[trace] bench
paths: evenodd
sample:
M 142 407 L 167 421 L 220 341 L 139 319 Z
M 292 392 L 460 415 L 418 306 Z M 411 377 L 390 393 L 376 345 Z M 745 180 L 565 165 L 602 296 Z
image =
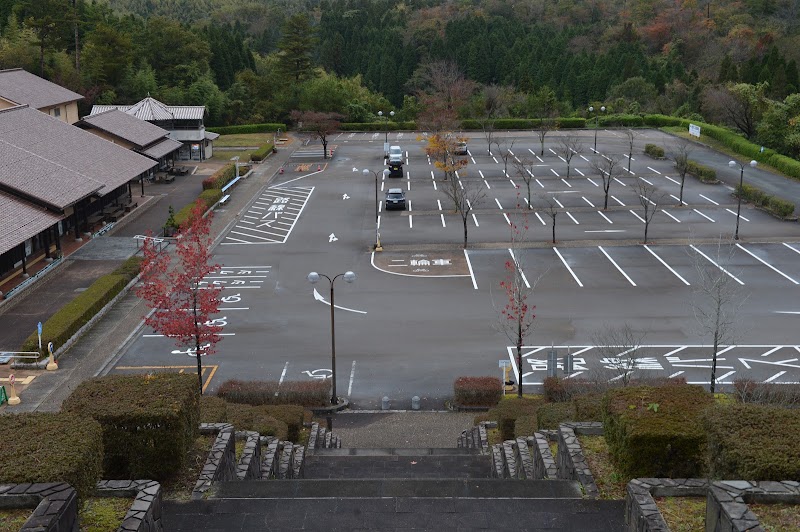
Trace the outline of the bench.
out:
M 138 202 L 132 202 L 128 204 L 127 204 L 124 209 L 126 213 L 128 213 L 138 206 Z
M 229 183 L 222 187 L 221 192 L 222 190 L 223 194 L 228 190 L 232 188 L 242 177 L 243 176 L 238 176 L 229 182 Z
M 175 178 L 175 176 L 173 175 L 167 175 L 163 178 L 163 182 L 166 183 L 170 183 L 174 182 Z
M 218 205 L 225 205 L 229 200 L 231 196 L 228 194 L 226 194 L 219 200 Z

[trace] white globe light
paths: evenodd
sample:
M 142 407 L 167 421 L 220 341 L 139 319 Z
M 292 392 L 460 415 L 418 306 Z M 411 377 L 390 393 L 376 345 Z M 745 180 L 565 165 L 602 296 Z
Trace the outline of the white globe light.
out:
M 343 277 L 344 279 L 347 283 L 351 283 L 355 281 L 356 279 L 356 275 L 355 273 L 351 271 L 346 271 Z
M 320 277 L 320 275 L 316 272 L 310 272 L 307 277 L 307 279 L 311 284 L 315 284 L 319 281 Z

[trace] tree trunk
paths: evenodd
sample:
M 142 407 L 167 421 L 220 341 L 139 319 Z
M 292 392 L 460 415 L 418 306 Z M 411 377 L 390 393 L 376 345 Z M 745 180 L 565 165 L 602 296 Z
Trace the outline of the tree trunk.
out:
M 714 331 L 714 343 L 712 357 L 711 375 L 710 382 L 710 393 L 715 394 L 716 369 L 717 363 L 717 355 L 718 349 L 719 335 L 718 331 Z
M 518 374 L 517 378 L 518 384 L 518 397 L 522 398 L 523 394 L 522 387 L 522 366 L 521 345 L 521 341 L 518 341 L 516 346 L 517 356 L 517 360 Z
M 462 218 L 463 225 L 464 245 L 464 249 L 466 249 L 468 245 L 468 215 L 467 213 L 463 213 Z
M 679 205 L 677 206 L 682 206 L 683 202 L 682 199 L 684 187 L 685 179 L 685 173 L 681 178 L 680 190 L 679 195 Z
M 556 243 L 555 234 L 555 219 L 553 219 L 552 230 L 552 243 L 554 244 Z
M 75 46 L 75 62 L 76 72 L 80 75 L 80 53 L 79 42 L 78 19 L 77 0 L 72 0 L 73 14 L 75 18 L 74 26 L 73 26 Z
M 327 160 L 327 147 L 328 143 L 326 138 L 322 136 L 321 141 L 322 139 L 323 149 L 323 159 L 326 160 Z

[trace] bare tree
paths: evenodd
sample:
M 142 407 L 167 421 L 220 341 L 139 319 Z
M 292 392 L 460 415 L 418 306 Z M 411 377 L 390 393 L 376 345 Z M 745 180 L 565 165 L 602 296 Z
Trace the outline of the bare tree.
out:
M 515 143 L 515 139 L 502 138 L 504 139 L 500 139 L 496 140 L 496 144 L 498 147 L 498 153 L 503 161 L 504 165 L 504 174 L 508 177 L 508 164 L 509 158 L 513 156 L 513 152 L 511 151 Z
M 545 140 L 546 135 L 551 131 L 556 130 L 557 126 L 556 121 L 552 118 L 543 118 L 537 122 L 533 129 L 536 133 L 539 139 L 540 145 L 540 156 L 543 156 Z
M 490 157 L 492 154 L 491 147 L 494 142 L 494 131 L 495 133 L 494 124 L 494 119 L 483 118 L 480 121 L 485 140 L 487 141 L 487 152 Z
M 737 330 L 737 314 L 748 297 L 741 295 L 738 281 L 729 270 L 735 249 L 733 241 L 726 243 L 720 238 L 717 243 L 715 257 L 710 257 L 695 246 L 691 246 L 695 253 L 695 266 L 699 280 L 693 291 L 692 307 L 702 335 L 712 338 L 710 389 L 711 393 L 715 393 L 716 381 L 717 355 L 721 345 L 734 343 Z
M 533 170 L 535 166 L 534 160 L 524 157 L 521 159 L 516 159 L 514 165 L 517 175 L 522 178 L 526 185 L 527 197 L 526 195 L 528 209 L 533 209 L 531 193 L 531 182 L 534 178 Z
M 612 380 L 619 380 L 624 387 L 629 384 L 632 375 L 639 367 L 640 360 L 645 356 L 646 352 L 644 345 L 644 340 L 646 336 L 646 331 L 636 331 L 628 323 L 618 326 L 604 324 L 602 329 L 595 331 L 591 336 L 591 341 L 601 357 L 601 362 L 605 368 L 612 370 L 616 375 Z
M 556 219 L 562 207 L 558 199 L 557 195 L 550 195 L 544 194 L 540 196 L 543 202 L 543 211 L 551 218 L 552 234 L 552 243 L 556 244 Z
M 611 183 L 620 174 L 620 159 L 615 156 L 606 156 L 596 155 L 590 163 L 591 168 L 594 169 L 602 180 L 604 195 L 604 205 L 603 210 L 607 210 Z
M 673 158 L 675 166 L 680 178 L 679 206 L 683 205 L 683 190 L 684 192 L 685 179 L 689 169 L 689 163 L 693 145 L 688 141 L 684 139 L 680 139 L 674 146 L 674 151 Z
M 337 113 L 327 113 L 311 111 L 292 111 L 291 117 L 298 125 L 298 129 L 309 132 L 315 138 L 319 139 L 323 147 L 323 159 L 328 159 L 328 141 L 331 134 L 338 130 L 341 122 L 344 116 Z
M 631 164 L 635 141 L 636 137 L 638 137 L 638 133 L 631 129 L 624 130 L 628 143 L 629 150 L 628 157 L 628 162 L 627 169 L 630 174 L 631 168 Z
M 640 204 L 643 210 L 643 218 L 645 226 L 644 231 L 644 244 L 648 243 L 648 231 L 650 223 L 658 210 L 658 206 L 664 194 L 659 194 L 656 187 L 638 179 L 635 186 L 635 191 Z
M 474 209 L 483 201 L 486 195 L 485 187 L 479 181 L 469 180 L 464 180 L 454 177 L 447 182 L 447 184 L 440 189 L 445 196 L 453 203 L 455 210 L 461 217 L 463 226 L 463 243 L 465 250 L 468 245 L 468 219 L 471 212 Z
M 583 146 L 581 142 L 578 138 L 570 135 L 559 139 L 559 146 L 557 151 L 567 164 L 567 179 L 571 178 L 570 177 L 571 161 L 574 156 L 581 153 L 583 150 Z
M 417 120 L 420 127 L 435 134 L 455 129 L 458 124 L 458 109 L 465 105 L 475 89 L 475 83 L 467 79 L 458 65 L 450 61 L 434 61 L 424 65 L 416 72 L 412 83 L 414 87 L 422 108 Z

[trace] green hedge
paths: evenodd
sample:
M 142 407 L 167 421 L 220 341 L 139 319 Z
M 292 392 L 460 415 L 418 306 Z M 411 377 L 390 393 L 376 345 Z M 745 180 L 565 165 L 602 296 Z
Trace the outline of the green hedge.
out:
M 206 210 L 211 209 L 223 196 L 221 189 L 206 189 L 198 197 L 203 203 Z M 194 202 L 185 206 L 174 215 L 175 222 L 180 227 L 186 224 L 189 220 L 194 206 Z
M 649 143 L 645 145 L 644 149 L 644 153 L 654 158 L 664 158 L 665 154 L 664 148 L 656 145 Z
M 274 436 L 282 440 L 288 439 L 296 442 L 297 439 L 292 440 L 288 435 L 288 431 L 286 423 L 271 416 L 264 406 L 254 406 L 242 404 L 231 403 L 227 405 L 227 422 L 231 423 L 237 431 L 247 430 L 248 431 L 255 431 L 264 436 Z
M 255 162 L 259 162 L 266 158 L 272 152 L 274 147 L 273 143 L 267 143 L 262 145 L 258 150 L 250 154 L 250 160 Z
M 522 416 L 535 416 L 539 407 L 545 403 L 540 399 L 534 399 L 513 397 L 509 397 L 501 401 L 494 407 L 489 410 L 488 415 L 489 419 L 496 421 L 503 440 L 510 440 L 516 438 L 515 425 L 517 419 Z
M 231 164 L 227 164 L 202 181 L 202 186 L 203 190 L 214 189 L 221 189 L 232 180 L 234 179 L 236 171 L 235 166 L 232 162 Z
M 689 121 L 678 117 L 655 114 L 650 114 L 643 117 L 644 124 L 650 126 L 658 128 L 663 127 L 673 127 L 684 126 L 688 128 Z
M 640 127 L 644 125 L 644 120 L 642 116 L 630 114 L 610 114 L 610 115 L 599 116 L 599 127 Z M 594 126 L 594 122 L 591 118 L 586 121 L 590 126 Z
M 603 394 L 595 392 L 573 397 L 572 401 L 574 412 L 574 420 L 579 422 L 592 421 L 603 422 L 603 417 L 602 400 Z
M 285 381 L 281 383 L 274 381 L 249 381 L 229 380 L 222 383 L 218 389 L 217 394 L 228 402 L 255 405 L 283 404 L 311 407 L 326 406 L 330 404 L 330 383 L 326 380 L 316 380 L 310 381 Z
M 702 416 L 705 409 L 713 403 L 713 397 L 700 386 L 685 385 L 660 387 L 629 387 L 607 391 L 603 399 L 605 437 L 613 459 L 621 472 L 629 478 L 648 477 L 692 478 L 704 476 L 706 434 L 702 426 Z
M 520 437 L 525 437 L 532 436 L 538 429 L 537 415 L 525 415 L 517 418 L 514 425 L 514 434 Z
M 454 382 L 454 400 L 457 405 L 462 406 L 494 406 L 502 399 L 503 383 L 498 377 L 484 376 L 486 377 L 458 377 Z
M 715 182 L 717 179 L 716 171 L 712 168 L 700 164 L 692 160 L 687 160 L 687 172 L 704 182 Z
M 162 481 L 180 471 L 197 434 L 199 421 L 199 394 L 197 376 L 191 374 L 160 373 L 152 375 L 116 375 L 92 379 L 82 382 L 63 403 L 62 411 L 75 414 L 84 419 L 96 419 L 102 427 L 104 455 L 103 464 L 104 478 L 117 479 L 151 479 Z
M 96 484 L 102 477 L 103 438 L 100 425 L 93 420 L 65 413 L 22 413 L 0 416 L 0 434 L 4 434 L 0 462 L 0 478 L 3 483 L 32 483 L 65 482 L 75 487 L 80 501 L 92 495 L 96 488 Z
M 561 422 L 570 421 L 574 421 L 575 415 L 573 403 L 565 403 L 551 403 L 543 405 L 537 409 L 537 425 L 539 430 L 557 430 Z
M 200 397 L 199 404 L 200 411 L 199 418 L 201 423 L 222 423 L 227 422 L 227 405 L 228 403 L 221 398 L 214 396 L 204 395 Z
M 778 216 L 785 218 L 791 216 L 795 209 L 795 205 L 790 201 L 775 197 L 767 194 L 753 185 L 743 184 L 741 187 L 737 185 L 734 192 L 737 196 L 741 195 L 742 199 L 762 208 L 766 209 Z
M 61 346 L 92 318 L 124 288 L 132 278 L 127 275 L 121 275 L 112 273 L 99 278 L 87 289 L 60 309 L 43 324 L 42 341 L 42 350 L 45 354 L 48 342 L 53 342 L 56 349 Z M 20 348 L 20 351 L 38 351 L 38 336 L 35 331 L 25 341 Z
M 800 178 L 800 161 L 778 154 L 774 153 L 765 160 L 766 164 L 787 175 L 796 178 Z
M 207 127 L 206 130 L 210 132 L 217 133 L 221 135 L 244 134 L 275 132 L 280 129 L 281 131 L 286 132 L 287 128 L 285 124 L 277 123 L 262 123 L 260 124 L 251 124 L 231 126 L 211 127 Z
M 716 405 L 704 415 L 704 425 L 708 434 L 708 447 L 710 460 L 710 474 L 713 478 L 780 481 L 787 480 L 800 480 L 800 410 L 758 405 Z
M 416 130 L 416 123 L 412 121 L 399 122 L 393 121 L 387 121 L 385 122 L 359 123 L 340 123 L 338 127 L 340 131 L 376 131 L 380 132 L 387 131 L 409 130 L 412 131 Z

